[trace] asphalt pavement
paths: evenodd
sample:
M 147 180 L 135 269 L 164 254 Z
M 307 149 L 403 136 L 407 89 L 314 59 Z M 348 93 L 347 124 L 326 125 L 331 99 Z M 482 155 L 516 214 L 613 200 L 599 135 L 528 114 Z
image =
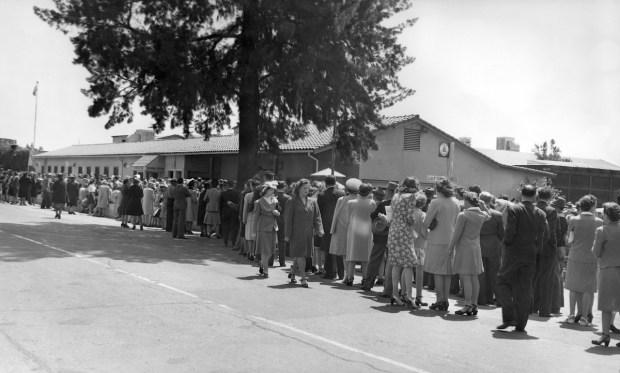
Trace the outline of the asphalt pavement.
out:
M 600 312 L 595 312 L 594 327 L 562 324 L 567 315 L 556 315 L 551 318 L 530 317 L 526 333 L 494 330 L 501 321 L 501 309 L 483 306 L 477 317 L 465 317 L 426 309 L 415 311 L 393 306 L 377 292 L 362 292 L 359 285 L 362 276 L 358 273 L 353 288 L 312 275 L 308 289 L 288 284 L 287 268 L 271 268 L 269 279 L 258 278 L 258 268 L 217 240 L 194 236 L 186 240 L 176 240 L 160 229 L 128 230 L 112 219 L 63 214 L 61 221 L 54 218 L 54 212 L 36 207 L 0 204 L 0 372 L 318 372 L 620 372 L 620 336 L 615 334 L 609 348 L 592 346 L 589 341 L 600 336 Z M 435 302 L 434 292 L 425 291 L 425 301 Z M 457 310 L 460 303 L 455 297 L 451 302 L 451 311 Z

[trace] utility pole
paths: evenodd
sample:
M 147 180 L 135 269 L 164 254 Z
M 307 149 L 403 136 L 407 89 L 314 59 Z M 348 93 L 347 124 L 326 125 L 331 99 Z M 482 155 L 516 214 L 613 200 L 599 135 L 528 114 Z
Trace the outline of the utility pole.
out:
M 34 89 L 33 94 L 35 97 L 35 102 L 34 121 L 34 125 L 33 144 L 33 151 L 35 151 L 36 147 L 36 132 L 37 116 L 38 96 L 38 80 L 37 82 Z

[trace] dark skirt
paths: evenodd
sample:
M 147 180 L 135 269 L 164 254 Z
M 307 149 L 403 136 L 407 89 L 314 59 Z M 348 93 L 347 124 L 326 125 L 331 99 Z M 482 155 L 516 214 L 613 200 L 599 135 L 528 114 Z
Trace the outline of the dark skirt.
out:
M 129 200 L 129 198 L 127 197 L 122 197 L 121 201 L 119 205 L 118 210 L 119 215 L 127 215 L 126 211 Z
M 143 211 L 142 204 L 140 199 L 131 198 L 130 197 L 126 206 L 125 215 L 134 216 L 139 216 L 143 215 Z
M 256 240 L 257 248 L 256 246 L 257 251 L 261 253 L 261 256 L 267 256 L 269 257 L 275 253 L 277 240 L 277 231 L 258 231 Z

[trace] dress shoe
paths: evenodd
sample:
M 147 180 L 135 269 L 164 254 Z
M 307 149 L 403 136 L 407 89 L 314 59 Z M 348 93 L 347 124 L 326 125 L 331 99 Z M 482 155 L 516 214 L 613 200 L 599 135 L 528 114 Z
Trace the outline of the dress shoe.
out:
M 610 324 L 610 331 L 613 333 L 620 334 L 620 330 L 612 324 L 611 326 Z
M 526 333 L 526 331 L 524 327 L 517 327 L 516 326 L 515 331 L 521 333 Z
M 496 327 L 496 329 L 501 330 L 508 329 L 506 328 L 512 327 L 516 327 L 517 325 L 516 321 L 508 321 Z

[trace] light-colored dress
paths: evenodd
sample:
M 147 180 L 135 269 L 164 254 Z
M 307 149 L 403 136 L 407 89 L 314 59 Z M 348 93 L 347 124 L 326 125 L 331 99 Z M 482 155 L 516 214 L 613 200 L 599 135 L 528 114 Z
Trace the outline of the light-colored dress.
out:
M 611 312 L 620 310 L 620 223 L 615 222 L 596 229 L 594 245 L 592 250 L 594 255 L 599 258 L 599 266 L 600 272 L 598 286 L 598 310 Z
M 415 253 L 417 257 L 419 264 L 423 266 L 425 263 L 425 252 L 427 247 L 428 235 L 428 230 L 424 226 L 424 221 L 426 214 L 424 211 L 418 208 L 414 208 L 414 219 L 413 230 L 417 236 L 414 241 L 414 245 Z
M 582 212 L 579 216 L 573 217 L 570 221 L 568 227 L 568 234 L 574 238 L 570 246 L 566 272 L 565 284 L 565 288 L 572 291 L 579 292 L 596 293 L 597 289 L 597 274 L 598 268 L 597 259 L 592 252 L 596 229 L 603 225 L 603 221 L 589 212 Z
M 253 202 L 252 201 L 255 193 L 252 192 L 245 194 L 244 201 L 243 220 L 245 224 L 245 234 L 244 236 L 246 240 L 251 241 L 256 240 L 256 228 L 254 223 L 256 218 L 256 210 L 250 211 L 250 206 Z
M 358 197 L 347 202 L 349 214 L 347 218 L 348 222 L 346 258 L 347 261 L 356 261 L 365 262 L 369 261 L 370 254 L 372 249 L 372 221 L 370 217 L 376 206 L 375 201 L 366 197 Z
M 414 248 L 415 236 L 413 227 L 415 220 L 414 214 L 415 202 L 415 195 L 410 193 L 404 194 L 396 194 L 391 200 L 392 216 L 387 242 L 388 254 L 388 260 L 391 265 L 408 268 L 412 268 L 418 265 L 418 259 L 415 253 Z
M 335 206 L 331 229 L 331 239 L 329 251 L 330 254 L 340 256 L 345 256 L 347 249 L 348 226 L 349 222 L 348 217 L 349 213 L 348 209 L 350 205 L 346 204 L 351 200 L 356 199 L 356 195 L 351 194 L 339 198 Z
M 454 250 L 454 273 L 462 275 L 478 275 L 484 272 L 482 258 L 480 242 L 480 234 L 481 228 L 485 221 L 492 217 L 489 213 L 481 211 L 480 207 L 472 207 L 465 210 L 458 215 L 454 231 L 449 246 L 449 250 Z
M 431 201 L 424 222 L 424 227 L 429 228 L 433 219 L 437 218 L 437 224 L 435 228 L 429 231 L 428 238 L 425 261 L 425 272 L 440 275 L 449 275 L 453 274 L 452 262 L 448 247 L 453 234 L 456 221 L 458 215 L 461 211 L 461 207 L 455 197 L 446 198 L 440 193 L 437 198 Z
M 153 215 L 154 213 L 154 192 L 152 188 L 147 188 L 143 189 L 144 196 L 142 200 L 143 208 L 144 215 Z
M 111 194 L 111 190 L 109 186 L 104 184 L 103 184 L 99 186 L 97 193 L 98 194 L 97 199 L 97 206 L 100 208 L 108 208 L 108 204 L 110 200 Z
M 186 216 L 186 223 L 192 222 L 196 222 L 197 218 L 198 210 L 198 203 L 199 191 L 194 189 L 190 189 L 191 196 L 186 199 L 187 203 Z
M 271 198 L 268 200 L 264 198 L 261 198 L 255 202 L 255 213 L 257 218 L 255 220 L 255 229 L 257 233 L 256 244 L 257 251 L 261 253 L 261 256 L 267 256 L 268 257 L 274 254 L 276 248 L 278 227 L 277 218 L 274 214 L 274 211 L 277 211 L 278 203 L 277 198 Z

